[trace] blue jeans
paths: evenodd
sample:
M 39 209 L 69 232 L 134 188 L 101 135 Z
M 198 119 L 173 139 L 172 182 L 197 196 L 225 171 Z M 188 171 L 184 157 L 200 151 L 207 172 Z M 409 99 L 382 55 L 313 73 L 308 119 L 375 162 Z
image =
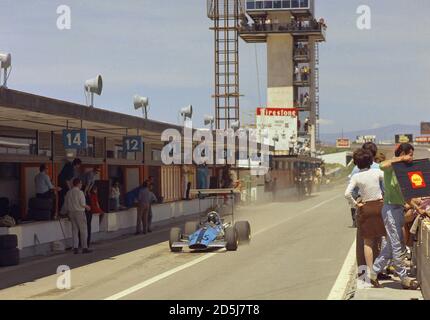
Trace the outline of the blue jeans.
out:
M 400 205 L 393 205 L 385 204 L 382 210 L 382 215 L 387 235 L 380 254 L 376 260 L 373 268 L 375 273 L 380 273 L 388 264 L 392 259 L 396 272 L 402 280 L 407 277 L 407 270 L 403 263 L 402 257 L 403 249 L 403 233 L 402 229 L 404 225 L 404 207 Z

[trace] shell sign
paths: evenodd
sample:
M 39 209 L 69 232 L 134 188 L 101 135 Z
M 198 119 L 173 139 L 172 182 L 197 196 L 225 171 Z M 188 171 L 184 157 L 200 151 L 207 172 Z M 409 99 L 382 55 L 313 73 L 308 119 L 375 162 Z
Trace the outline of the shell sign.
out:
M 415 172 L 409 172 L 408 175 L 413 189 L 419 189 L 426 188 L 426 184 L 423 173 L 421 171 L 417 171 Z

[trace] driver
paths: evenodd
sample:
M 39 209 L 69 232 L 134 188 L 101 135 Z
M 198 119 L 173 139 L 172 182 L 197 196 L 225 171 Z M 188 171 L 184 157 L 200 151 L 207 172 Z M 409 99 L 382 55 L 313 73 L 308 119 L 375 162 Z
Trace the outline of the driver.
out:
M 211 224 L 217 225 L 221 224 L 221 220 L 218 214 L 214 211 L 209 213 L 207 218 L 207 222 Z

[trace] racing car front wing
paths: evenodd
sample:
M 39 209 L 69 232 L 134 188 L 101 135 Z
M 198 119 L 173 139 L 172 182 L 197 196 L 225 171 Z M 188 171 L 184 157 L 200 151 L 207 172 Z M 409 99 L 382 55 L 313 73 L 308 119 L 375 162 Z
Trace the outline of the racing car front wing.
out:
M 208 245 L 201 249 L 216 248 L 225 248 L 227 243 L 224 241 L 215 241 L 217 242 L 212 242 L 212 243 Z M 172 244 L 172 248 L 182 248 L 189 247 L 189 242 L 175 242 Z

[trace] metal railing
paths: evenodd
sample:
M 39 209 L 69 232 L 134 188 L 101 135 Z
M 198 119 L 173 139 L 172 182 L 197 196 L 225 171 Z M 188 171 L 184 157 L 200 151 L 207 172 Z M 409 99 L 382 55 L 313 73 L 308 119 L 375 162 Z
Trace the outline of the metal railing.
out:
M 287 33 L 285 32 L 300 33 L 321 32 L 325 37 L 326 28 L 325 24 L 316 21 L 298 22 L 292 22 L 287 24 L 270 22 L 257 22 L 253 24 L 243 25 L 239 28 L 241 33 Z

